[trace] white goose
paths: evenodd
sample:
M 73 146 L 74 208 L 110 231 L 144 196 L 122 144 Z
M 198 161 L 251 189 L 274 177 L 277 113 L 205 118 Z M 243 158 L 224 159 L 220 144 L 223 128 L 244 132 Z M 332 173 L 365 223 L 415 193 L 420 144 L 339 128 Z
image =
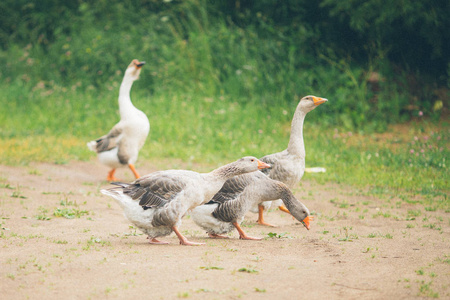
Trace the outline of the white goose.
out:
M 168 235 L 174 231 L 182 245 L 200 245 L 201 243 L 190 242 L 182 235 L 178 229 L 181 224 L 182 217 L 190 210 L 210 200 L 222 187 L 226 180 L 234 176 L 270 167 L 269 165 L 260 161 L 254 157 L 245 157 L 208 173 L 200 173 L 184 170 L 174 170 L 158 171 L 142 177 L 129 184 L 123 183 L 113 183 L 119 186 L 106 190 L 101 190 L 102 193 L 115 199 L 123 209 L 127 219 L 148 236 L 151 244 L 167 244 L 155 238 Z
M 306 114 L 314 109 L 318 106 L 328 101 L 327 99 L 314 96 L 305 96 L 300 101 L 295 111 L 291 125 L 291 131 L 289 143 L 287 149 L 277 153 L 267 155 L 261 158 L 262 161 L 272 165 L 272 168 L 262 171 L 271 178 L 285 183 L 290 188 L 294 188 L 300 181 L 305 171 L 305 149 L 303 137 L 303 125 Z M 274 226 L 265 222 L 263 216 L 264 211 L 268 209 L 272 204 L 272 202 L 267 201 L 262 203 L 253 205 L 251 211 L 258 214 L 258 223 L 262 225 Z M 283 211 L 290 213 L 282 204 L 280 199 L 273 202 Z
M 237 176 L 227 180 L 221 190 L 206 204 L 196 207 L 191 213 L 191 217 L 196 224 L 205 230 L 211 238 L 228 238 L 219 234 L 229 233 L 235 227 L 239 233 L 240 239 L 255 240 L 260 240 L 261 238 L 247 236 L 240 226 L 241 223 L 252 205 L 257 205 L 265 201 L 281 199 L 295 218 L 304 224 L 307 229 L 310 230 L 310 214 L 306 206 L 298 200 L 284 183 L 272 179 L 260 172 L 255 172 Z
M 98 158 L 101 163 L 110 167 L 111 169 L 108 174 L 107 181 L 117 181 L 114 175 L 117 168 L 121 167 L 128 166 L 136 178 L 140 177 L 134 166 L 138 156 L 139 151 L 144 144 L 150 130 L 150 124 L 146 115 L 132 104 L 130 96 L 130 92 L 133 82 L 138 79 L 142 67 L 145 63 L 134 59 L 126 69 L 120 88 L 118 100 L 121 120 L 112 128 L 108 134 L 96 140 L 87 143 L 88 148 L 98 154 Z

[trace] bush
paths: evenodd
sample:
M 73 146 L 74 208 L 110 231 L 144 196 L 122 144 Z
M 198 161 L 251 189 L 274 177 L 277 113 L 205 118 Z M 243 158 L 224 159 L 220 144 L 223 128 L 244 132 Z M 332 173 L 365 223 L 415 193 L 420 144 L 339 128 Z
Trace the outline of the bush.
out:
M 3 66 L 0 77 L 11 93 L 19 94 L 14 101 L 29 101 L 33 90 L 44 88 L 66 91 L 89 91 L 99 94 L 118 89 L 125 68 L 131 59 L 136 58 L 147 61 L 149 75 L 141 77 L 142 84 L 152 93 L 168 97 L 183 94 L 207 97 L 228 96 L 238 103 L 257 103 L 268 107 L 292 105 L 298 101 L 297 96 L 312 94 L 328 97 L 334 104 L 317 112 L 328 124 L 339 124 L 351 129 L 385 130 L 387 123 L 403 121 L 421 110 L 438 116 L 442 111 L 436 103 L 446 103 L 448 96 L 446 74 L 450 69 L 444 49 L 448 34 L 447 2 L 441 1 L 422 3 L 410 0 L 383 6 L 374 0 L 366 1 L 286 1 L 264 0 L 208 1 L 204 0 L 172 1 L 146 0 L 138 1 L 98 0 L 72 2 L 56 1 L 19 1 L 5 0 L 0 3 L 0 9 L 3 13 L 0 23 L 0 62 Z

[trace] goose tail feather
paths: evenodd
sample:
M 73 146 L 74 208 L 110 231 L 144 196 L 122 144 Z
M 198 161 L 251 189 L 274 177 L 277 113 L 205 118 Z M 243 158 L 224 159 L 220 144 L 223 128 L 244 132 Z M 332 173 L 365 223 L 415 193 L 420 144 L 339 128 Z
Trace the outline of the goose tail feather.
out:
M 91 141 L 87 143 L 87 147 L 90 148 L 88 149 L 94 152 L 97 152 L 97 142 L 95 141 Z

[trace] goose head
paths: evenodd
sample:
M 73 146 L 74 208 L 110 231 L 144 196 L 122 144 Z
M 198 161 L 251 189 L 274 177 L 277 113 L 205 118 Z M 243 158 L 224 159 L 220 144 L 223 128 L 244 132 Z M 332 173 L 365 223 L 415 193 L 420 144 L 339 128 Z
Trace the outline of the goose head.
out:
M 298 106 L 299 109 L 306 113 L 309 112 L 314 109 L 318 106 L 328 101 L 328 99 L 309 95 L 310 96 L 306 96 L 301 99 Z
M 240 159 L 234 162 L 224 166 L 214 171 L 215 174 L 226 179 L 239 175 L 271 167 L 270 165 L 263 162 L 252 156 L 248 156 Z
M 277 182 L 278 186 L 279 195 L 278 195 L 283 202 L 286 206 L 292 216 L 303 224 L 306 228 L 306 229 L 310 230 L 310 223 L 313 218 L 310 214 L 309 210 L 303 203 L 298 200 L 286 185 L 280 182 Z
M 242 158 L 237 161 L 235 166 L 243 172 L 245 172 L 245 173 L 259 170 L 269 168 L 272 166 L 268 164 L 261 161 L 255 157 L 251 156 L 247 156 Z
M 141 71 L 142 66 L 145 64 L 145 61 L 140 61 L 136 59 L 134 59 L 129 65 L 126 70 L 124 75 L 130 77 L 133 81 L 138 79 Z
M 307 230 L 310 230 L 310 221 L 312 221 L 312 217 L 307 207 L 302 203 L 298 201 L 294 207 L 292 207 L 292 206 L 288 208 L 291 214 L 305 226 Z

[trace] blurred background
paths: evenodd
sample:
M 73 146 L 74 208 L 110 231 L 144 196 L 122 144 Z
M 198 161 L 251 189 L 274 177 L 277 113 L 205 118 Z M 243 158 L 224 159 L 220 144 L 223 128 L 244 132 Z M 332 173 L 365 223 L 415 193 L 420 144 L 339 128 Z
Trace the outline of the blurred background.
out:
M 134 57 L 150 63 L 141 84 L 152 93 L 194 93 L 214 97 L 218 95 L 232 96 L 236 101 L 245 102 L 256 99 L 264 103 L 280 105 L 294 100 L 293 96 L 313 93 L 333 99 L 334 116 L 322 111 L 331 122 L 351 127 L 373 127 L 377 130 L 386 129 L 385 124 L 407 120 L 421 111 L 437 119 L 447 106 L 449 82 L 450 3 L 444 0 L 426 1 L 407 0 L 384 3 L 376 0 L 322 1 L 297 0 L 293 1 L 255 0 L 216 1 L 196 0 L 179 1 L 159 0 L 125 1 L 121 0 L 65 1 L 51 0 L 37 1 L 3 0 L 0 5 L 0 57 L 2 90 L 7 86 L 19 86 L 27 91 L 60 89 L 104 92 L 117 87 L 121 80 L 123 70 Z M 376 119 L 376 124 L 367 124 Z
M 66 1 L 50 0 L 30 1 L 4 0 L 0 2 L 0 104 L 0 138 L 4 140 L 19 139 L 7 147 L 21 143 L 20 138 L 64 136 L 63 142 L 78 147 L 79 141 L 103 135 L 118 120 L 116 99 L 125 68 L 133 58 L 147 61 L 139 80 L 132 89 L 132 102 L 148 115 L 152 126 L 150 141 L 155 152 L 143 154 L 185 158 L 207 150 L 223 151 L 225 157 L 253 151 L 247 145 L 255 141 L 254 150 L 264 143 L 261 155 L 287 144 L 291 118 L 300 97 L 311 94 L 328 98 L 329 102 L 313 112 L 306 121 L 334 131 L 365 134 L 386 132 L 391 124 L 425 120 L 435 125 L 447 119 L 449 99 L 450 4 L 447 0 L 424 1 L 409 0 L 385 2 L 376 0 L 320 1 L 231 0 L 227 1 L 188 0 L 91 0 Z M 79 149 L 75 156 L 87 159 L 88 152 Z M 179 146 L 179 140 L 184 141 L 182 150 Z

